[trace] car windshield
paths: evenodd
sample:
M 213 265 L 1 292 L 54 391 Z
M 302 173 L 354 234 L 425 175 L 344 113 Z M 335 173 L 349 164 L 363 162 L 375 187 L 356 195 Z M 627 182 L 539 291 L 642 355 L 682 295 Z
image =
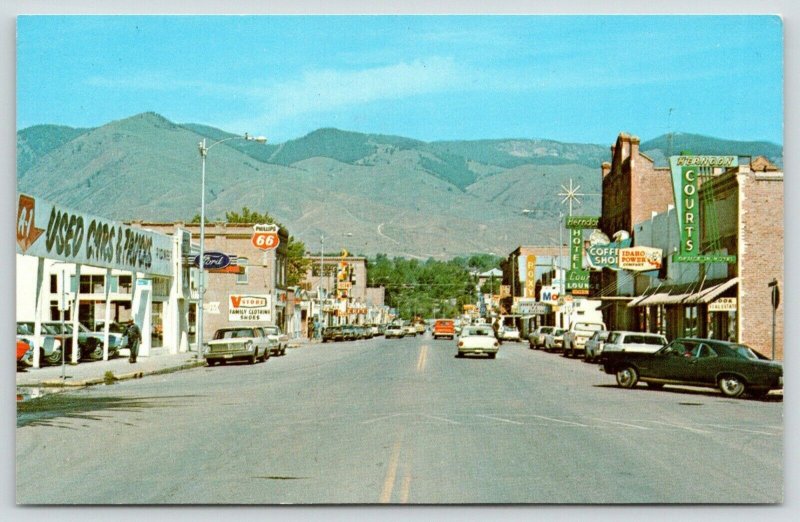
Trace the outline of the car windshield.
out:
M 109 332 L 114 333 L 125 333 L 126 329 L 124 325 L 119 323 L 113 322 L 109 324 Z M 104 327 L 105 327 L 104 323 L 97 323 L 95 330 L 98 331 L 104 331 Z
M 603 329 L 603 325 L 599 324 L 585 323 L 580 323 L 576 325 L 575 330 L 591 332 Z
M 625 339 L 624 343 L 637 344 L 660 345 L 667 344 L 664 338 L 660 336 L 648 335 L 628 335 Z
M 462 332 L 462 336 L 489 336 L 493 334 L 490 328 L 478 327 L 480 328 L 470 327 L 465 327 Z
M 63 323 L 49 323 L 46 325 L 54 331 L 54 333 L 61 334 L 63 333 L 68 334 L 72 334 L 72 324 L 67 322 Z
M 557 336 L 562 335 L 564 334 L 566 330 L 564 329 L 557 329 L 552 333 Z
M 598 331 L 593 335 L 592 339 L 598 341 L 604 341 L 608 339 L 609 335 L 610 332 L 606 331 Z
M 253 329 L 247 328 L 242 329 L 219 330 L 215 333 L 214 338 L 216 340 L 237 338 L 254 337 Z

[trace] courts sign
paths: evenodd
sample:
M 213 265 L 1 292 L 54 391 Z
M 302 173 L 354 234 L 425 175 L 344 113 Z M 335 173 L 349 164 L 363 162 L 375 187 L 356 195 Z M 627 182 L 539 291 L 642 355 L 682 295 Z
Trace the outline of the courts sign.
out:
M 142 272 L 152 275 L 172 276 L 172 237 L 167 235 L 132 227 L 121 223 L 87 214 L 38 197 L 20 194 L 18 200 L 16 231 L 18 253 L 77 264 L 135 272 Z
M 738 167 L 738 156 L 686 156 L 670 156 L 671 175 L 680 236 L 680 243 L 679 252 L 672 257 L 675 262 L 693 262 L 716 263 L 721 262 L 736 263 L 736 255 L 700 255 L 700 213 L 699 178 L 714 176 L 714 168 Z

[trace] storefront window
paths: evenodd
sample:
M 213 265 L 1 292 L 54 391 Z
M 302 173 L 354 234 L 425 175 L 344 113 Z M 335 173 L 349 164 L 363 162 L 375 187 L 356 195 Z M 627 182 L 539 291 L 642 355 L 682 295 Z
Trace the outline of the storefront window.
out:
M 688 306 L 684 308 L 684 336 L 691 337 L 700 336 L 700 325 L 698 319 L 698 310 L 696 306 Z

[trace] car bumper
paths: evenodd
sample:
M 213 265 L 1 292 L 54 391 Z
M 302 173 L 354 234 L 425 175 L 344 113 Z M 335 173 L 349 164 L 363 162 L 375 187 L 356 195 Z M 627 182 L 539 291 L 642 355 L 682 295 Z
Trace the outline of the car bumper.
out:
M 251 357 L 256 354 L 255 346 L 249 350 L 243 348 L 221 347 L 214 347 L 213 345 L 208 348 L 204 354 L 204 358 L 207 360 L 220 360 L 224 359 L 226 360 Z
M 461 354 L 486 354 L 497 353 L 499 349 L 498 347 L 474 348 L 470 348 L 460 347 L 457 351 Z

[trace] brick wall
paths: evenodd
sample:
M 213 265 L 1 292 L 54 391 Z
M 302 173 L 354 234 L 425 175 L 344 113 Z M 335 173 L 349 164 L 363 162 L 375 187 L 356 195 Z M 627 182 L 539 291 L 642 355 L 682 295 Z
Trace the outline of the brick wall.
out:
M 738 176 L 740 185 L 740 222 L 738 256 L 740 281 L 739 286 L 739 301 L 740 311 L 739 340 L 769 357 L 772 353 L 772 317 L 771 294 L 768 284 L 774 278 L 778 280 L 781 293 L 781 302 L 785 293 L 784 280 L 784 217 L 783 213 L 784 197 L 783 175 L 779 172 L 744 172 Z M 783 361 L 783 309 L 782 301 L 776 312 L 775 358 Z

